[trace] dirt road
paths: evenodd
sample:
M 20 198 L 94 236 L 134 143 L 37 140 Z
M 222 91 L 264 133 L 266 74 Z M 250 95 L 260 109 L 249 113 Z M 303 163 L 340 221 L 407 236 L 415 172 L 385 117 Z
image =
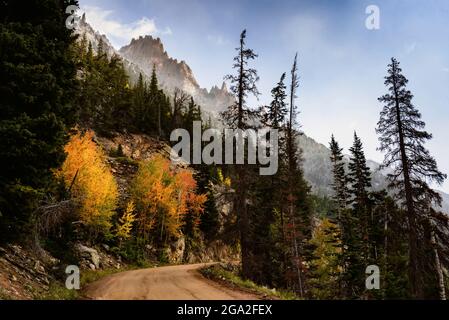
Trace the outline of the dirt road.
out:
M 144 269 L 124 272 L 111 275 L 97 281 L 89 285 L 86 289 L 85 293 L 88 298 L 95 299 L 120 300 L 142 300 L 146 299 L 151 300 L 232 300 L 239 299 L 244 300 L 257 299 L 257 297 L 247 293 L 231 290 L 203 277 L 197 270 L 206 264 L 194 264 L 192 265 L 183 265 Z

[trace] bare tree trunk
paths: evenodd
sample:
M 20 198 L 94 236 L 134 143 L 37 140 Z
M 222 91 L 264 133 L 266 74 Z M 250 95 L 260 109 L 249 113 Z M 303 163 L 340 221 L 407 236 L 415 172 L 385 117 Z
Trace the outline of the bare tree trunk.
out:
M 238 190 L 236 210 L 239 221 L 240 241 L 241 245 L 242 267 L 242 273 L 245 278 L 249 278 L 251 274 L 251 269 L 250 264 L 251 264 L 249 252 L 249 243 L 248 239 L 249 235 L 249 220 L 246 203 L 247 191 L 247 187 L 245 181 L 246 177 L 245 170 L 242 165 L 237 165 Z M 244 39 L 241 37 L 240 48 L 240 58 L 238 100 L 238 117 L 237 128 L 244 130 L 243 107 L 245 91 L 244 90 Z
M 384 230 L 384 252 L 385 266 L 387 265 L 388 253 L 388 234 L 387 236 L 388 228 L 388 214 L 386 211 L 385 215 Z
M 409 279 L 411 286 L 411 292 L 414 298 L 418 298 L 422 297 L 421 282 L 421 276 L 418 264 L 418 257 L 417 228 L 416 215 L 413 198 L 411 181 L 410 180 L 410 171 L 407 154 L 406 154 L 404 137 L 403 126 L 400 111 L 399 95 L 397 91 L 396 80 L 393 81 L 393 86 L 395 97 L 396 118 L 398 127 L 399 139 L 404 182 L 409 231 Z
M 431 243 L 433 247 L 435 263 L 435 265 L 437 272 L 438 279 L 439 295 L 441 300 L 446 300 L 445 286 L 444 281 L 444 277 L 443 272 L 441 266 L 438 250 L 434 232 L 432 229 L 431 234 Z
M 295 263 L 297 274 L 300 297 L 303 298 L 304 294 L 303 286 L 302 281 L 302 277 L 301 270 L 299 264 L 300 263 L 298 246 L 297 241 L 295 225 L 294 220 L 292 220 L 293 230 L 293 240 L 295 259 Z
M 159 102 L 158 107 L 158 134 L 160 138 L 162 136 L 161 121 L 161 107 Z

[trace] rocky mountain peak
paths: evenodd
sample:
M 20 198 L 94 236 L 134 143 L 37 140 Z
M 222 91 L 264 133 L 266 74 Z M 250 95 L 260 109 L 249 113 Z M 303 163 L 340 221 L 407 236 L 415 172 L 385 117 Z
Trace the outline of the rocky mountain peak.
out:
M 189 66 L 183 61 L 179 61 L 168 56 L 160 38 L 155 38 L 150 35 L 146 35 L 137 39 L 132 39 L 129 45 L 123 47 L 118 51 L 123 57 L 138 65 L 147 75 L 151 75 L 153 66 L 155 66 L 157 75 L 160 83 L 163 88 L 172 92 L 177 87 L 192 95 L 194 95 L 199 88 L 199 86 Z
M 227 87 L 226 82 L 223 81 L 222 83 L 221 90 L 223 92 L 228 92 L 228 91 Z
M 130 46 L 134 46 L 138 48 L 138 50 L 140 50 L 146 52 L 152 52 L 152 54 L 162 56 L 166 56 L 168 59 L 168 56 L 165 50 L 161 40 L 159 37 L 155 38 L 154 39 L 151 35 L 147 35 L 145 36 L 138 36 L 140 37 L 136 39 L 134 38 L 132 39 L 129 45 L 122 48 L 123 49 Z
M 232 95 L 227 90 L 226 84 L 222 84 L 221 88 L 214 86 L 209 90 L 201 88 L 194 76 L 192 69 L 185 61 L 170 57 L 165 49 L 163 44 L 160 38 L 156 38 L 150 35 L 131 40 L 130 44 L 123 47 L 119 50 L 119 54 L 136 65 L 149 77 L 152 71 L 154 65 L 156 68 L 156 73 L 160 84 L 163 89 L 169 93 L 173 93 L 177 87 L 192 96 L 198 104 L 202 106 L 204 110 L 212 113 L 216 113 L 223 110 L 232 103 L 233 99 Z
M 94 51 L 97 51 L 101 40 L 103 43 L 103 47 L 107 55 L 111 56 L 117 53 L 108 39 L 104 34 L 101 34 L 97 31 L 93 29 L 91 25 L 87 22 L 85 13 L 84 12 L 74 32 L 80 37 L 78 39 L 79 41 L 85 37 L 87 42 L 90 42 Z
M 101 40 L 105 51 L 108 56 L 118 55 L 122 58 L 124 66 L 129 76 L 132 83 L 136 82 L 141 73 L 145 80 L 149 81 L 151 77 L 153 66 L 155 66 L 159 84 L 168 94 L 172 94 L 177 87 L 193 97 L 206 113 L 216 114 L 224 109 L 233 103 L 234 98 L 228 91 L 226 84 L 223 82 L 220 89 L 215 85 L 209 90 L 200 87 L 195 78 L 192 70 L 186 61 L 170 57 L 165 49 L 162 41 L 159 37 L 155 37 L 151 35 L 140 36 L 131 40 L 129 44 L 121 48 L 119 51 L 115 50 L 106 36 L 93 29 L 91 25 L 87 22 L 88 18 L 84 13 L 76 30 L 80 41 L 84 36 L 87 41 L 91 43 L 94 51 L 97 51 Z

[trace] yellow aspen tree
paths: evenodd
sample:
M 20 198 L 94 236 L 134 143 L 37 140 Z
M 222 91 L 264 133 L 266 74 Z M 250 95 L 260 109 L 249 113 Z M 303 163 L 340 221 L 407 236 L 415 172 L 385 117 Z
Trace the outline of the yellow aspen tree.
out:
M 134 212 L 135 210 L 134 202 L 130 201 L 127 205 L 127 206 L 122 216 L 120 217 L 119 222 L 116 229 L 116 235 L 119 239 L 120 241 L 129 239 L 131 237 L 131 233 L 136 216 Z
M 101 234 L 108 236 L 112 225 L 111 220 L 117 206 L 118 190 L 116 182 L 106 162 L 106 157 L 102 150 L 93 140 L 94 133 L 90 131 L 83 133 L 78 132 L 72 135 L 68 143 L 65 147 L 65 151 L 67 155 L 66 159 L 61 168 L 55 174 L 62 178 L 69 189 L 71 196 L 79 205 L 79 218 L 88 228 L 90 233 L 94 236 Z
M 193 212 L 198 215 L 202 212 L 206 197 L 205 195 L 196 197 L 196 184 L 191 171 L 183 169 L 175 170 L 171 168 L 169 160 L 159 155 L 149 161 L 141 162 L 132 187 L 132 196 L 135 201 L 139 233 L 143 239 L 148 241 L 151 237 L 161 242 L 171 238 L 179 238 L 182 234 L 182 228 L 185 222 L 184 216 Z
M 176 187 L 179 191 L 179 206 L 178 215 L 188 215 L 187 219 L 180 217 L 183 221 L 190 220 L 192 225 L 192 232 L 197 232 L 199 227 L 201 214 L 204 212 L 204 205 L 207 200 L 207 196 L 204 194 L 196 194 L 197 184 L 193 176 L 192 171 L 183 169 L 180 169 L 175 175 L 175 181 Z
M 324 217 L 318 224 L 314 230 L 312 239 L 310 241 L 311 245 L 315 248 L 313 254 L 314 257 L 311 262 L 311 266 L 313 271 L 313 275 L 310 281 L 312 287 L 311 292 L 314 298 L 319 299 L 338 299 L 340 292 L 340 279 L 342 268 L 340 264 L 341 246 L 341 233 L 339 227 L 328 219 Z

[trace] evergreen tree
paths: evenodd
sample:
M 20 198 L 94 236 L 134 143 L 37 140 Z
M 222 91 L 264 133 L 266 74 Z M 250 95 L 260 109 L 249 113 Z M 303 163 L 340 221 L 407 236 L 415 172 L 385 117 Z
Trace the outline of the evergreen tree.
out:
M 296 53 L 291 71 L 290 100 L 290 109 L 285 131 L 286 131 L 286 188 L 285 192 L 287 221 L 286 226 L 287 241 L 290 241 L 290 252 L 292 272 L 296 276 L 292 277 L 290 286 L 297 290 L 302 298 L 306 292 L 306 261 L 312 257 L 312 249 L 309 245 L 312 236 L 311 232 L 312 204 L 309 194 L 310 188 L 304 178 L 302 167 L 302 152 L 297 143 L 297 137 L 299 130 L 296 118 L 297 116 L 297 107 L 295 103 L 296 95 L 296 91 L 299 86 L 299 79 L 297 61 L 297 55 Z
M 208 241 L 215 240 L 219 234 L 220 230 L 219 212 L 218 212 L 215 199 L 216 195 L 216 192 L 214 192 L 214 185 L 219 184 L 216 178 L 216 174 L 217 168 L 204 165 L 199 165 L 195 177 L 198 182 L 198 192 L 203 194 L 207 194 L 207 198 L 204 209 L 204 213 L 201 220 L 200 228 L 205 236 L 205 239 Z
M 162 108 L 163 106 L 159 103 L 160 101 L 158 82 L 156 71 L 156 67 L 157 66 L 153 65 L 152 73 L 150 82 L 148 95 L 149 103 L 148 110 L 145 112 L 148 114 L 154 115 L 154 119 L 153 123 L 148 123 L 151 127 L 154 123 L 157 129 L 156 133 L 157 131 L 158 136 L 162 136 L 162 118 L 164 114 Z
M 154 119 L 154 114 L 151 113 L 152 110 L 149 108 L 148 99 L 148 92 L 146 84 L 143 79 L 143 76 L 140 72 L 138 80 L 136 84 L 133 89 L 133 96 L 132 100 L 133 108 L 133 118 L 135 125 L 139 130 L 146 131 L 148 125 L 152 125 L 151 120 Z
M 193 122 L 196 121 L 200 121 L 202 120 L 201 107 L 195 103 L 193 97 L 190 97 L 186 112 L 183 116 L 183 128 L 187 129 L 189 132 L 192 137 L 193 135 Z
M 248 67 L 249 62 L 258 56 L 253 50 L 246 47 L 245 38 L 246 40 L 246 30 L 243 30 L 240 36 L 240 45 L 236 50 L 238 53 L 234 59 L 234 63 L 233 67 L 236 71 L 236 75 L 229 75 L 224 78 L 231 82 L 230 90 L 236 96 L 236 103 L 228 107 L 227 110 L 221 113 L 222 118 L 229 127 L 243 130 L 251 126 L 249 121 L 253 115 L 253 111 L 247 107 L 246 100 L 249 94 L 256 96 L 259 94 L 256 84 L 259 78 L 256 70 Z M 233 205 L 238 221 L 242 261 L 242 273 L 245 278 L 249 278 L 251 275 L 252 263 L 250 253 L 251 242 L 250 239 L 250 219 L 248 211 L 248 168 L 243 165 L 234 165 L 234 171 L 233 186 L 235 190 L 235 197 Z
M 389 92 L 378 99 L 384 105 L 377 128 L 380 144 L 380 150 L 386 153 L 383 166 L 392 168 L 393 172 L 388 175 L 390 182 L 390 187 L 397 191 L 407 212 L 409 243 L 409 276 L 411 295 L 416 298 L 422 298 L 424 286 L 422 270 L 424 270 L 426 261 L 420 258 L 422 250 L 426 251 L 423 245 L 424 235 L 423 222 L 432 202 L 440 203 L 441 199 L 438 193 L 429 187 L 428 182 L 433 181 L 440 185 L 445 180 L 446 176 L 438 170 L 437 163 L 423 144 L 432 138 L 432 135 L 424 130 L 425 124 L 421 119 L 421 114 L 412 103 L 413 94 L 406 87 L 408 80 L 404 76 L 397 60 L 393 57 L 388 67 L 388 74 L 384 80 Z
M 370 239 L 372 244 L 371 250 L 372 259 L 366 264 L 376 264 L 381 268 L 383 276 L 381 283 L 381 290 L 372 290 L 368 292 L 367 298 L 388 299 L 403 299 L 409 297 L 407 290 L 407 273 L 403 271 L 407 269 L 407 242 L 406 227 L 403 221 L 405 215 L 404 211 L 400 210 L 393 199 L 384 191 L 372 192 L 371 197 L 373 204 L 373 208 L 371 212 Z
M 67 130 L 72 126 L 74 119 L 72 102 L 77 83 L 75 78 L 76 70 L 72 53 L 72 45 L 75 39 L 71 31 L 65 25 L 65 8 L 76 3 L 75 1 L 35 0 L 25 3 L 5 0 L 0 3 L 0 45 L 1 49 L 0 79 L 0 158 L 4 164 L 0 167 L 0 237 L 7 237 L 25 225 L 38 204 L 48 192 L 53 180 L 52 170 L 60 166 L 64 160 L 64 145 L 67 140 Z
M 183 121 L 183 117 L 187 112 L 187 105 L 190 100 L 190 96 L 186 93 L 178 88 L 176 88 L 174 92 L 172 109 L 171 116 L 171 125 L 169 129 L 174 130 L 184 125 Z
M 233 68 L 237 70 L 237 75 L 228 75 L 224 78 L 232 83 L 230 90 L 236 97 L 236 103 L 228 107 L 226 111 L 222 112 L 221 115 L 227 125 L 233 128 L 244 129 L 249 126 L 249 121 L 254 115 L 254 111 L 248 108 L 246 104 L 246 100 L 249 94 L 251 94 L 257 97 L 259 94 L 256 84 L 259 79 L 256 70 L 248 67 L 248 63 L 253 60 L 258 56 L 253 50 L 246 47 L 246 30 L 243 30 L 240 36 L 240 46 L 235 50 L 239 53 L 234 58 L 234 63 Z
M 334 190 L 334 196 L 333 198 L 337 205 L 338 214 L 338 218 L 341 218 L 342 211 L 346 210 L 349 199 L 349 192 L 347 184 L 348 183 L 345 171 L 345 165 L 343 159 L 342 149 L 339 145 L 337 141 L 335 140 L 334 135 L 332 135 L 330 145 L 331 156 L 330 159 L 332 164 L 333 182 L 332 186 Z
M 285 118 L 288 112 L 286 100 L 287 96 L 286 91 L 285 78 L 286 74 L 283 73 L 280 80 L 277 84 L 271 91 L 272 97 L 273 99 L 269 106 L 265 106 L 260 110 L 261 116 L 261 121 L 263 125 L 270 127 L 274 129 L 280 129 L 285 123 Z
M 131 99 L 132 93 L 129 86 L 129 79 L 124 68 L 122 60 L 117 56 L 112 56 L 109 61 L 107 57 L 105 54 L 99 57 L 97 55 L 99 72 L 102 76 L 102 100 L 101 98 L 99 117 L 95 126 L 100 133 L 107 135 L 114 131 L 123 131 L 129 128 L 132 121 Z
M 366 160 L 363 149 L 362 142 L 355 132 L 354 134 L 354 143 L 350 150 L 351 155 L 349 165 L 348 181 L 350 185 L 350 192 L 353 197 L 352 201 L 354 205 L 355 210 L 359 210 L 366 209 L 368 205 L 368 198 L 369 190 L 368 190 L 371 186 L 371 174 L 370 170 L 366 164 Z
M 359 137 L 354 132 L 354 142 L 350 150 L 351 155 L 349 164 L 348 181 L 350 185 L 350 189 L 351 201 L 353 205 L 352 209 L 345 211 L 343 218 L 343 243 L 344 247 L 343 254 L 343 259 L 345 268 L 343 276 L 347 293 L 350 297 L 355 298 L 361 297 L 364 291 L 364 273 L 367 265 L 370 248 L 370 225 L 369 221 L 371 209 L 368 190 L 371 186 L 371 175 L 370 170 L 367 166 L 362 143 Z
M 92 43 L 89 41 L 87 50 L 85 62 L 88 68 L 90 68 L 93 64 L 93 59 L 94 55 L 93 54 L 93 50 Z
M 269 105 L 261 107 L 258 111 L 261 123 L 266 127 L 271 129 L 275 129 L 279 131 L 278 152 L 278 170 L 275 174 L 268 176 L 261 176 L 257 178 L 253 188 L 251 188 L 254 201 L 254 214 L 252 215 L 251 224 L 254 230 L 252 234 L 253 245 L 252 250 L 252 257 L 254 261 L 253 280 L 261 284 L 281 287 L 286 285 L 285 272 L 286 274 L 287 258 L 286 253 L 287 247 L 285 233 L 285 201 L 282 190 L 285 184 L 286 171 L 285 152 L 285 127 L 286 117 L 288 110 L 286 99 L 285 72 L 272 90 L 272 101 Z M 266 201 L 266 195 L 270 195 L 271 201 Z

